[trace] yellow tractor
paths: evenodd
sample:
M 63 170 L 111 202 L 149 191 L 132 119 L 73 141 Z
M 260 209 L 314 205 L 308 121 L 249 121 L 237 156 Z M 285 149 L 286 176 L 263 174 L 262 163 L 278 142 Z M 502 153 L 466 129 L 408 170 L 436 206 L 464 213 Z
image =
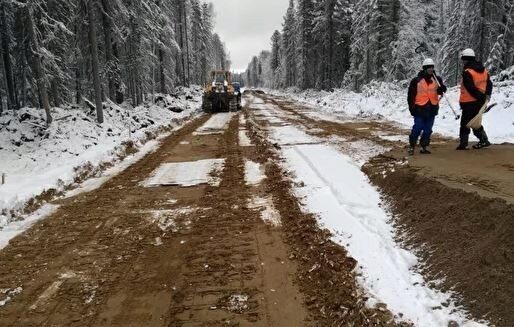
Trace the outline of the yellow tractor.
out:
M 232 77 L 230 71 L 212 71 L 210 77 L 210 83 L 207 84 L 204 89 L 202 107 L 205 112 L 209 112 L 236 111 L 241 108 L 241 95 L 240 88 L 238 83 L 232 83 Z

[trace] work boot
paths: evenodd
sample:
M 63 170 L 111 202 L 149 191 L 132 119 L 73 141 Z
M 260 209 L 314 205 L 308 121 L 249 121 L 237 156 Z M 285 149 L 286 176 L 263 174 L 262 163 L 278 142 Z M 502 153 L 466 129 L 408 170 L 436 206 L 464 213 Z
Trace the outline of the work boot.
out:
M 475 149 L 479 149 L 487 147 L 488 147 L 492 144 L 488 141 L 488 137 L 483 127 L 482 127 L 480 131 L 479 132 L 479 137 L 480 141 L 475 145 L 472 147 Z
M 479 141 L 481 142 L 476 143 L 478 144 L 473 145 L 473 148 L 476 149 L 480 149 L 485 148 L 491 146 L 491 143 L 488 141 L 484 141 L 486 142 Z
M 417 141 L 418 140 L 409 139 L 409 142 L 408 155 L 412 155 L 411 156 L 415 154 L 415 148 Z
M 460 143 L 456 150 L 469 150 L 468 147 L 468 145 L 469 135 L 461 135 L 460 138 Z
M 431 154 L 430 148 L 427 146 L 422 146 L 422 149 L 420 151 L 421 154 Z

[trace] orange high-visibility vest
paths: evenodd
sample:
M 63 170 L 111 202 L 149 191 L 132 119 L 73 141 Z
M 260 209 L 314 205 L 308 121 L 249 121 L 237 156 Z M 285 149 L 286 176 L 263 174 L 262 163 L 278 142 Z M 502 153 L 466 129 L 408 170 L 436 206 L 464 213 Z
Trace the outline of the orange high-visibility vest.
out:
M 471 74 L 475 87 L 481 92 L 485 94 L 486 93 L 488 78 L 489 80 L 489 73 L 486 69 L 484 72 L 480 73 L 472 69 L 466 69 L 466 72 L 469 72 Z M 460 97 L 460 103 L 467 103 L 479 101 L 471 95 L 464 85 L 464 81 L 461 82 Z
M 437 92 L 439 86 L 433 76 L 432 79 L 432 83 L 428 84 L 424 78 L 418 82 L 417 89 L 417 94 L 415 100 L 415 104 L 419 106 L 425 106 L 429 101 L 433 105 L 439 105 L 439 96 Z

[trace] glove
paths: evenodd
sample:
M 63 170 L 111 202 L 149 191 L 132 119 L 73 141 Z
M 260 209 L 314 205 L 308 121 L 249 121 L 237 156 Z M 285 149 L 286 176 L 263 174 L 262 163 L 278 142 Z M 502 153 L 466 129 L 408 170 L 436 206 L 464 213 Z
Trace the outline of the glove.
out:
M 437 93 L 440 95 L 442 95 L 447 92 L 447 87 L 445 86 L 440 86 L 439 88 L 438 86 Z

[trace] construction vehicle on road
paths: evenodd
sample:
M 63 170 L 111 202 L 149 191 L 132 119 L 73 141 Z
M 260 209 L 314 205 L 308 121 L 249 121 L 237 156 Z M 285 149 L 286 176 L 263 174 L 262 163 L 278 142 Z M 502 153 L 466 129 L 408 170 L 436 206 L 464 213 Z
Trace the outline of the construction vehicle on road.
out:
M 241 97 L 240 86 L 232 84 L 232 77 L 230 71 L 212 71 L 210 77 L 210 83 L 207 84 L 204 89 L 202 107 L 205 112 L 223 112 L 236 111 L 241 109 Z

